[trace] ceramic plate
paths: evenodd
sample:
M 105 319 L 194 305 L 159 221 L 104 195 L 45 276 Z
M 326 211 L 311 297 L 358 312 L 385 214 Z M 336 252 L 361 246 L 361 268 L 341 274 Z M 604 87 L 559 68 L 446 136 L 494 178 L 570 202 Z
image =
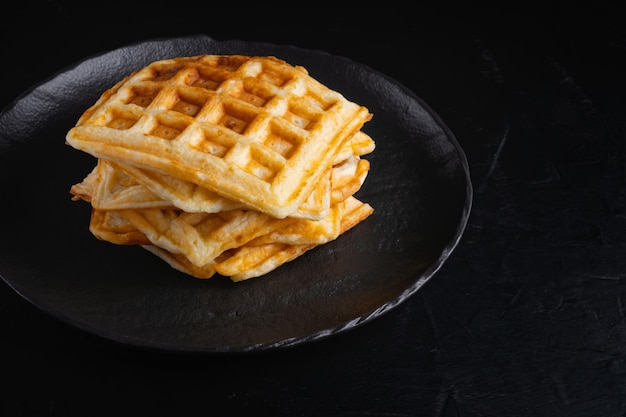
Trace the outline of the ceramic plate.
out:
M 145 41 L 87 59 L 28 90 L 0 114 L 0 188 L 4 197 L 0 209 L 0 274 L 7 284 L 36 307 L 80 329 L 120 343 L 163 350 L 194 352 L 246 352 L 280 348 L 317 340 L 366 323 L 404 302 L 434 276 L 455 248 L 465 228 L 472 202 L 472 190 L 466 158 L 453 134 L 421 99 L 393 79 L 349 59 L 294 47 L 234 41 L 217 41 L 204 36 Z M 70 201 L 69 186 L 82 180 L 95 164 L 94 158 L 63 143 L 66 132 L 101 93 L 127 74 L 157 59 L 203 54 L 274 55 L 293 64 L 304 65 L 315 78 L 369 109 L 374 117 L 363 129 L 376 141 L 377 149 L 367 157 L 372 167 L 358 198 L 374 207 L 374 214 L 333 242 L 320 246 L 265 276 L 237 283 L 220 276 L 201 281 L 176 271 L 141 247 L 118 246 L 95 239 L 88 230 L 89 204 Z

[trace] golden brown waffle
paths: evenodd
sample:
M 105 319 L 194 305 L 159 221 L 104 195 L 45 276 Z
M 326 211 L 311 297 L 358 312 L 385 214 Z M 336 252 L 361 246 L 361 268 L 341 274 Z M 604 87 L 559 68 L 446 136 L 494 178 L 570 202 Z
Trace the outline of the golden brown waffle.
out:
M 299 243 L 311 243 L 320 244 L 337 237 L 339 228 L 339 204 L 359 189 L 367 174 L 369 163 L 356 157 L 350 157 L 331 171 L 333 180 L 338 186 L 333 188 L 333 195 L 340 195 L 340 199 L 334 201 L 324 219 L 320 220 L 299 219 L 294 217 L 279 219 L 257 211 L 244 209 L 236 209 L 212 213 L 183 211 L 177 208 L 140 207 L 136 209 L 103 210 L 93 204 L 98 198 L 96 193 L 91 199 L 95 213 L 92 217 L 91 231 L 102 239 L 118 243 L 125 235 L 112 239 L 106 235 L 111 227 L 102 226 L 102 222 L 115 221 L 113 229 L 117 230 L 118 225 L 130 225 L 145 235 L 151 244 L 161 247 L 173 253 L 184 253 L 195 266 L 201 266 L 224 251 L 240 246 L 263 236 L 267 239 L 277 229 L 283 229 L 284 240 L 272 237 L 272 242 L 291 243 L 297 238 Z M 95 173 L 100 182 L 96 182 L 94 189 L 99 190 L 102 183 L 107 184 L 106 174 L 114 171 L 102 170 Z M 136 183 L 124 181 L 125 187 L 112 187 L 123 195 L 137 187 Z M 107 167 L 107 164 L 100 161 L 99 167 Z
M 151 244 L 149 239 L 131 223 L 119 215 L 119 211 L 113 210 L 104 210 L 92 209 L 89 228 L 93 235 L 99 239 L 120 245 L 147 245 Z
M 95 235 L 102 239 L 119 244 L 138 244 L 165 261 L 174 268 L 197 278 L 210 278 L 216 273 L 229 277 L 234 281 L 240 281 L 265 274 L 290 261 L 317 246 L 333 240 L 366 218 L 373 213 L 372 207 L 350 196 L 344 201 L 333 206 L 332 215 L 324 222 L 298 219 L 277 228 L 273 231 L 241 245 L 225 249 L 204 263 L 199 264 L 192 261 L 186 254 L 170 250 L 162 245 L 154 245 L 141 231 L 134 227 L 133 218 L 129 221 L 124 218 L 124 212 L 94 210 L 91 227 Z M 197 233 L 213 233 L 201 227 L 193 226 Z M 195 239 L 198 235 L 194 233 L 182 236 L 190 240 Z M 327 229 L 323 230 L 322 223 L 326 223 Z M 283 220 L 273 219 L 279 223 Z M 208 236 L 202 237 L 208 241 Z
M 269 243 L 258 246 L 246 245 L 217 259 L 213 266 L 218 273 L 225 276 L 229 276 L 231 280 L 236 282 L 263 275 L 296 258 L 319 245 L 293 242 L 293 244 L 281 243 Z M 342 202 L 339 236 L 364 220 L 373 213 L 373 208 L 368 204 L 364 203 L 353 197 L 349 198 Z M 193 270 L 188 272 L 193 274 Z
M 354 103 L 312 78 L 305 69 L 271 57 L 226 56 L 205 55 L 158 61 L 130 75 L 102 95 L 95 105 L 88 109 L 65 137 L 69 144 L 96 157 L 153 171 L 195 184 L 245 206 L 277 218 L 285 218 L 293 214 L 306 200 L 328 172 L 341 148 L 372 116 L 366 108 Z
M 176 210 L 147 209 L 143 210 L 121 210 L 118 214 L 147 236 L 151 243 L 174 253 L 182 253 L 194 264 L 200 266 L 205 264 L 226 250 L 238 247 L 257 237 L 264 235 L 297 220 L 293 218 L 278 219 L 257 211 L 249 210 L 234 210 L 217 213 L 189 213 Z
M 122 245 L 141 245 L 177 269 L 198 278 L 209 278 L 217 273 L 238 281 L 262 275 L 295 258 L 314 247 L 331 241 L 372 214 L 373 208 L 353 197 L 368 176 L 370 162 L 360 157 L 374 151 L 375 142 L 360 129 L 371 116 L 366 108 L 351 102 L 311 78 L 305 70 L 272 57 L 222 56 L 205 55 L 156 62 L 130 75 L 106 92 L 82 116 L 65 138 L 69 144 L 98 158 L 96 167 L 81 182 L 71 187 L 72 200 L 85 200 L 93 206 L 89 229 L 99 239 Z
M 176 207 L 189 212 L 200 212 L 213 213 L 241 208 L 248 208 L 243 203 L 230 200 L 212 191 L 192 183 L 157 172 L 135 167 L 127 164 L 121 164 L 110 161 L 99 160 L 100 164 L 107 165 L 112 169 L 124 174 L 121 178 L 134 180 L 136 184 L 143 186 L 145 190 L 134 194 L 137 204 L 137 209 L 141 205 L 147 206 Z M 300 218 L 318 220 L 323 218 L 328 212 L 330 206 L 331 192 L 331 172 L 329 172 L 318 182 L 311 195 L 289 216 Z M 100 204 L 107 202 L 107 208 L 112 208 L 116 204 L 125 204 L 129 209 L 131 204 L 125 195 L 114 195 L 110 193 L 105 198 L 103 194 Z M 155 197 L 161 199 L 160 205 L 154 205 L 150 200 Z M 113 201 L 119 198 L 123 198 L 119 202 Z M 96 192 L 102 191 L 100 186 Z
M 127 165 L 99 159 L 97 166 L 82 182 L 71 187 L 70 192 L 74 195 L 74 199 L 81 199 L 91 203 L 94 208 L 109 210 L 153 208 L 177 208 L 190 212 L 203 212 L 212 213 L 241 208 L 244 204 L 226 199 L 218 194 L 191 183 L 156 172 Z M 363 132 L 359 132 L 343 145 L 341 152 L 334 158 L 334 165 L 330 176 L 321 180 L 313 193 L 290 217 L 318 220 L 327 215 L 331 202 L 338 202 L 355 193 L 363 183 L 369 169 L 369 162 L 357 158 L 373 151 L 375 145 L 373 140 Z
M 74 185 L 69 189 L 73 200 L 83 200 L 90 203 L 95 208 L 103 210 L 139 209 L 148 208 L 175 208 L 176 206 L 137 182 L 134 178 L 108 161 L 99 160 L 95 168 L 84 178 L 82 182 Z

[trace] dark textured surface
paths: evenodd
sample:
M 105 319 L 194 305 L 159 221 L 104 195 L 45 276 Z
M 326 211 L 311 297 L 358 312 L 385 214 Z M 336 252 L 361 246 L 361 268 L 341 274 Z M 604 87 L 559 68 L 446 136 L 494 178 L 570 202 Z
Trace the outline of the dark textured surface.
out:
M 215 13 L 193 13 L 189 19 L 155 8 L 137 24 L 138 5 L 125 18 L 111 2 L 72 7 L 65 2 L 25 2 L 1 15 L 3 76 L 12 80 L 2 87 L 2 107 L 29 87 L 88 56 L 144 39 L 204 33 L 216 39 L 239 39 L 295 45 L 348 57 L 398 80 L 424 100 L 444 119 L 467 153 L 475 189 L 474 207 L 465 235 L 447 263 L 431 281 L 399 307 L 357 329 L 308 345 L 275 352 L 229 357 L 166 354 L 131 348 L 84 333 L 38 310 L 5 285 L 0 286 L 0 326 L 3 361 L 2 380 L 8 383 L 0 395 L 3 415 L 111 415 L 122 409 L 141 415 L 207 414 L 225 406 L 233 414 L 467 417 L 508 416 L 620 417 L 626 413 L 626 261 L 625 159 L 626 155 L 626 39 L 618 11 L 599 4 L 522 10 L 460 9 L 418 6 L 416 11 L 366 9 L 356 18 L 344 12 L 310 11 L 300 23 L 261 24 L 257 13 L 224 12 L 238 23 L 211 20 Z M 54 191 L 33 188 L 1 197 L 34 199 Z M 55 51 L 41 64 L 36 56 L 44 51 Z M 57 167 L 66 176 L 68 167 Z

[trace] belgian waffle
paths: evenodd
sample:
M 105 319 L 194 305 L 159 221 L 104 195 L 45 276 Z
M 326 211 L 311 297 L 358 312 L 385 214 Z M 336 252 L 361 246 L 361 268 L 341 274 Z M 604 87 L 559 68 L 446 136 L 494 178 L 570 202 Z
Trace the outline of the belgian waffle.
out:
M 136 235 L 130 233 L 127 229 L 129 225 L 141 232 L 151 244 L 161 247 L 173 253 L 184 253 L 194 265 L 201 266 L 225 250 L 234 248 L 263 237 L 262 243 L 269 241 L 284 243 L 311 243 L 320 244 L 337 237 L 339 232 L 340 204 L 359 189 L 364 181 L 369 169 L 369 163 L 365 160 L 352 156 L 332 170 L 333 191 L 332 195 L 336 197 L 326 216 L 320 220 L 299 219 L 295 217 L 288 217 L 279 219 L 254 210 L 234 209 L 214 213 L 200 212 L 187 212 L 174 207 L 166 201 L 162 201 L 165 207 L 147 207 L 144 200 L 137 208 L 130 208 L 124 204 L 122 209 L 104 210 L 93 203 L 99 199 L 97 190 L 101 188 L 101 184 L 107 184 L 106 174 L 116 177 L 115 170 L 106 169 L 109 165 L 100 160 L 99 166 L 102 170 L 93 172 L 88 176 L 90 184 L 93 180 L 89 177 L 95 175 L 97 179 L 94 189 L 94 196 L 89 197 L 94 208 L 91 224 L 91 231 L 101 239 L 121 244 L 127 235 L 136 240 Z M 121 181 L 125 185 L 110 187 L 125 197 L 129 190 L 134 190 L 138 185 L 131 181 Z M 282 230 L 280 239 L 274 233 L 278 228 Z M 107 222 L 112 222 L 112 227 L 105 226 Z M 90 195 L 88 191 L 83 190 L 84 195 Z M 123 233 L 114 234 L 121 228 Z M 114 194 L 110 200 L 116 201 Z M 114 238 L 109 235 L 112 231 Z
M 197 278 L 210 278 L 216 273 L 229 277 L 235 282 L 263 275 L 296 258 L 312 248 L 333 240 L 366 218 L 373 213 L 372 207 L 351 196 L 344 201 L 334 205 L 333 215 L 328 217 L 325 222 L 298 219 L 280 226 L 283 220 L 275 219 L 277 227 L 271 232 L 232 248 L 225 247 L 212 258 L 203 263 L 197 263 L 191 260 L 187 253 L 155 244 L 134 225 L 133 219 L 127 220 L 124 216 L 124 211 L 93 210 L 91 228 L 95 235 L 102 239 L 119 244 L 140 245 L 165 261 L 174 268 Z M 199 233 L 208 233 L 203 227 L 191 226 Z M 184 235 L 189 241 L 196 238 L 196 233 Z
M 372 116 L 366 108 L 351 101 L 311 77 L 305 69 L 273 57 L 227 56 L 204 55 L 158 61 L 133 73 L 105 92 L 95 104 L 85 112 L 66 136 L 67 143 L 96 157 L 153 171 L 198 185 L 229 200 L 240 202 L 246 207 L 279 218 L 285 218 L 297 211 L 328 172 L 341 148 Z
M 229 277 L 236 282 L 263 275 L 296 258 L 320 244 L 302 243 L 298 244 L 295 240 L 292 244 L 276 242 L 257 246 L 246 245 L 217 259 L 213 266 L 218 273 Z M 349 197 L 341 204 L 341 214 L 339 236 L 364 220 L 373 213 L 373 208 L 368 204 L 364 203 L 353 197 Z M 193 274 L 193 270 L 188 272 Z
M 71 187 L 72 199 L 88 201 L 93 208 L 89 229 L 99 239 L 122 245 L 141 245 L 177 269 L 198 278 L 209 278 L 217 273 L 238 281 L 262 275 L 314 248 L 331 241 L 372 214 L 373 208 L 354 197 L 364 182 L 370 167 L 369 162 L 361 157 L 373 151 L 376 143 L 360 129 L 371 117 L 368 110 L 314 80 L 304 68 L 290 65 L 274 57 L 222 56 L 205 55 L 159 61 L 133 73 L 102 94 L 99 100 L 85 112 L 66 136 L 67 143 L 96 157 L 97 165 L 82 181 Z
M 229 200 L 216 193 L 195 184 L 153 171 L 140 168 L 130 165 L 109 162 L 114 166 L 163 200 L 163 208 L 169 201 L 176 207 L 189 212 L 207 212 L 211 213 L 245 207 L 243 203 Z M 290 216 L 304 219 L 319 220 L 327 215 L 334 194 L 334 201 L 339 201 L 337 194 L 341 189 L 346 190 L 350 180 L 357 181 L 353 173 L 338 173 L 337 168 L 348 165 L 353 159 L 372 152 L 375 146 L 373 139 L 361 131 L 346 141 L 333 161 L 334 179 L 331 183 L 331 175 L 325 175 L 319 182 L 311 194 Z M 146 205 L 152 205 L 151 194 L 145 195 L 145 191 L 135 193 L 138 199 L 147 198 Z M 107 208 L 115 208 L 109 198 Z M 365 161 L 360 161 L 361 168 L 365 168 Z M 144 202 L 139 199 L 137 209 Z M 365 178 L 359 178 L 361 185 Z M 345 193 L 342 199 L 349 195 Z M 357 190 L 353 190 L 349 193 L 352 194 Z M 109 189 L 115 188 L 110 185 Z
M 75 200 L 81 199 L 91 203 L 94 208 L 108 210 L 154 208 L 178 208 L 185 211 L 215 213 L 244 207 L 242 203 L 226 199 L 218 194 L 191 183 L 159 173 L 124 164 L 99 159 L 96 167 L 79 183 L 72 186 L 70 192 Z M 338 202 L 355 193 L 363 183 L 369 169 L 369 162 L 359 157 L 373 151 L 374 141 L 364 133 L 360 132 L 343 146 L 342 150 L 335 158 L 333 168 L 329 175 L 320 181 L 310 197 L 290 217 L 318 220 L 325 217 L 332 202 Z

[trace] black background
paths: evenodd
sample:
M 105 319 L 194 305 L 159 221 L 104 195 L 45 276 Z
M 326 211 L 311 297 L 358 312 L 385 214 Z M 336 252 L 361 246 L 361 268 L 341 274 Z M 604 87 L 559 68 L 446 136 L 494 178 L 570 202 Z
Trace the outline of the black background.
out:
M 240 355 L 184 355 L 144 351 L 86 334 L 37 310 L 3 283 L 0 287 L 1 416 L 127 415 L 178 416 L 227 414 L 287 416 L 422 416 L 453 417 L 504 416 L 623 416 L 626 412 L 626 37 L 619 9 L 597 3 L 530 8 L 417 4 L 409 8 L 362 6 L 356 11 L 312 7 L 298 10 L 268 4 L 265 8 L 247 9 L 243 6 L 226 9 L 191 2 L 142 4 L 109 2 L 21 1 L 0 13 L 1 107 L 7 106 L 28 88 L 83 58 L 146 39 L 204 33 L 218 40 L 236 39 L 294 45 L 344 56 L 393 77 L 426 101 L 453 131 L 468 156 L 475 191 L 473 211 L 461 243 L 439 273 L 413 297 L 384 316 L 354 330 L 312 344 L 274 352 Z

